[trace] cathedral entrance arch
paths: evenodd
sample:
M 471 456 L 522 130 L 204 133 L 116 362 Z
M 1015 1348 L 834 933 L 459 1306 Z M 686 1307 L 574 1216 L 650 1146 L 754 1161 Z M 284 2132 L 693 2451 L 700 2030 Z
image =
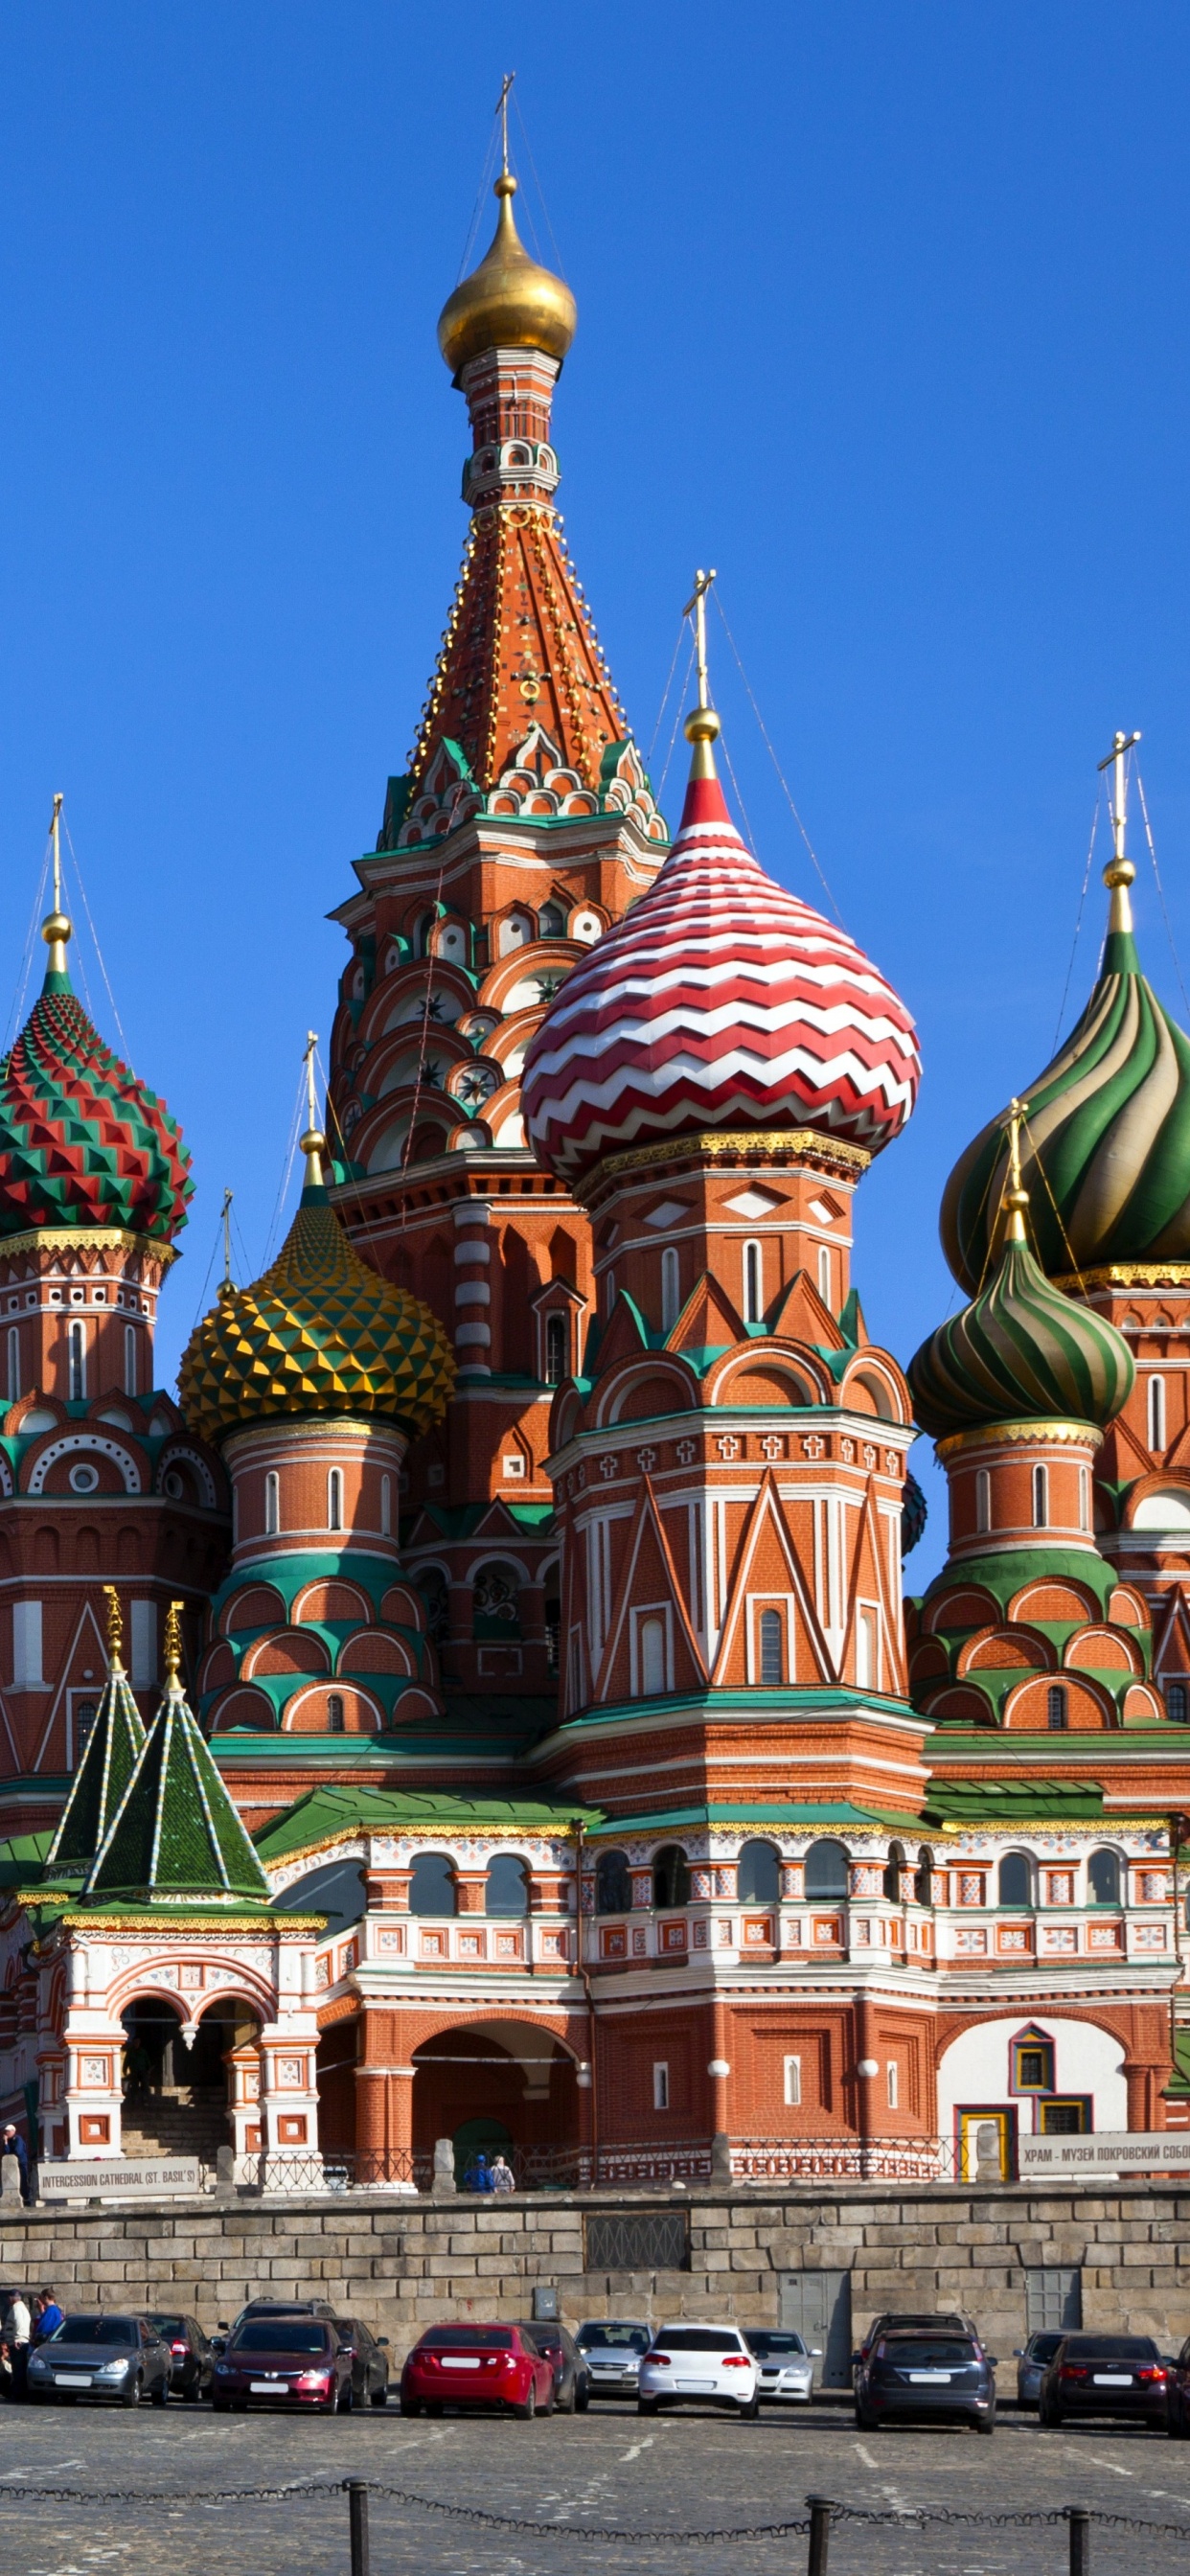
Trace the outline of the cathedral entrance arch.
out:
M 449 2136 L 455 2148 L 456 2179 L 462 2186 L 478 2155 L 504 2153 L 521 2185 L 564 2179 L 577 2160 L 579 2145 L 577 2066 L 571 2051 L 547 2028 L 533 2022 L 494 2018 L 451 2026 L 423 2042 L 413 2051 L 413 2146 L 418 2163 L 431 2158 L 437 2140 Z

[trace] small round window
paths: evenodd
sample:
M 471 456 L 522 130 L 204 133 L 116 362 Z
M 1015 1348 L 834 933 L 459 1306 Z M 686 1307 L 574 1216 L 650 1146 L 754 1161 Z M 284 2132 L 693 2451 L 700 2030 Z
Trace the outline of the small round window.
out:
M 76 1494 L 89 1494 L 95 1491 L 99 1484 L 99 1474 L 95 1465 L 87 1461 L 79 1461 L 72 1466 L 69 1472 L 69 1487 Z
M 185 1486 L 181 1473 L 175 1468 L 170 1468 L 162 1479 L 163 1491 L 168 1498 L 178 1500 L 184 1498 Z

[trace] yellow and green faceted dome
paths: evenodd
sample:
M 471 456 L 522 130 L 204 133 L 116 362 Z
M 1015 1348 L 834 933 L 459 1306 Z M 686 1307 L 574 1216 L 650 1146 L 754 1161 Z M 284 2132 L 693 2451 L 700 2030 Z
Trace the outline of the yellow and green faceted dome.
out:
M 279 1257 L 256 1284 L 243 1290 L 226 1284 L 216 1305 L 196 1327 L 183 1357 L 178 1381 L 184 1414 L 195 1433 L 214 1441 L 259 1420 L 307 1415 L 382 1416 L 399 1424 L 412 1438 L 442 1416 L 456 1376 L 453 1352 L 441 1324 L 424 1303 L 380 1277 L 354 1251 L 321 1188 L 308 1186 Z

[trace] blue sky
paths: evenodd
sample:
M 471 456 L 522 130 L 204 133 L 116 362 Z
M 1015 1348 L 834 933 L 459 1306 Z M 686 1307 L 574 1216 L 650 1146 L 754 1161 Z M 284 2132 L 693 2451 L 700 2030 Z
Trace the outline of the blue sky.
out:
M 1187 443 L 1190 16 L 1166 5 L 881 5 L 623 6 L 543 15 L 462 0 L 447 14 L 361 0 L 41 7 L 9 4 L 0 20 L 0 585 L 0 1001 L 16 993 L 52 792 L 60 786 L 133 1061 L 184 1121 L 199 1187 L 161 1326 L 162 1375 L 170 1374 L 198 1306 L 226 1183 L 252 1269 L 262 1260 L 278 1195 L 305 1027 L 328 1031 L 341 936 L 324 918 L 376 831 L 387 774 L 403 765 L 461 552 L 464 413 L 436 353 L 435 320 L 464 250 L 501 73 L 513 64 L 540 192 L 514 132 L 527 214 L 552 259 L 541 194 L 581 316 L 555 410 L 568 531 L 622 695 L 648 748 L 693 567 L 709 560 L 767 726 L 842 913 L 916 1011 L 927 1071 L 916 1120 L 859 1193 L 857 1274 L 872 1330 L 906 1357 L 952 1295 L 935 1236 L 940 1186 L 960 1144 L 1050 1053 L 1067 976 L 1100 758 L 1116 724 L 1136 727 L 1175 941 L 1190 958 Z M 714 673 L 736 776 L 764 863 L 812 900 L 818 889 L 720 631 Z M 1187 1017 L 1150 874 L 1141 869 L 1138 910 L 1144 956 L 1161 994 Z M 1093 979 L 1104 900 L 1092 880 L 1066 1019 Z M 912 1578 L 939 1559 L 939 1508 Z M 101 1025 L 117 1034 L 84 950 Z

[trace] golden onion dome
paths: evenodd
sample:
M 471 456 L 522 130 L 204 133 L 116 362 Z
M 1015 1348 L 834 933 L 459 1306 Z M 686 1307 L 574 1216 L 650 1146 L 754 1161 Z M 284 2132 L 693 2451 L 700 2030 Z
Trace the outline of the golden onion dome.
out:
M 443 1415 L 456 1373 L 452 1348 L 438 1319 L 423 1302 L 379 1276 L 354 1252 L 319 1182 L 307 1185 L 288 1237 L 276 1261 L 257 1283 L 243 1290 L 226 1283 L 215 1306 L 196 1326 L 182 1359 L 178 1382 L 183 1410 L 192 1430 L 213 1442 L 262 1419 L 305 1415 L 386 1416 L 414 1437 Z
M 572 343 L 577 323 L 576 301 L 566 283 L 529 257 L 520 240 L 511 207 L 517 181 L 505 170 L 494 184 L 500 210 L 493 242 L 477 268 L 455 288 L 444 307 L 438 323 L 439 344 L 444 359 L 455 377 L 469 360 L 492 348 L 535 349 L 562 361 Z

